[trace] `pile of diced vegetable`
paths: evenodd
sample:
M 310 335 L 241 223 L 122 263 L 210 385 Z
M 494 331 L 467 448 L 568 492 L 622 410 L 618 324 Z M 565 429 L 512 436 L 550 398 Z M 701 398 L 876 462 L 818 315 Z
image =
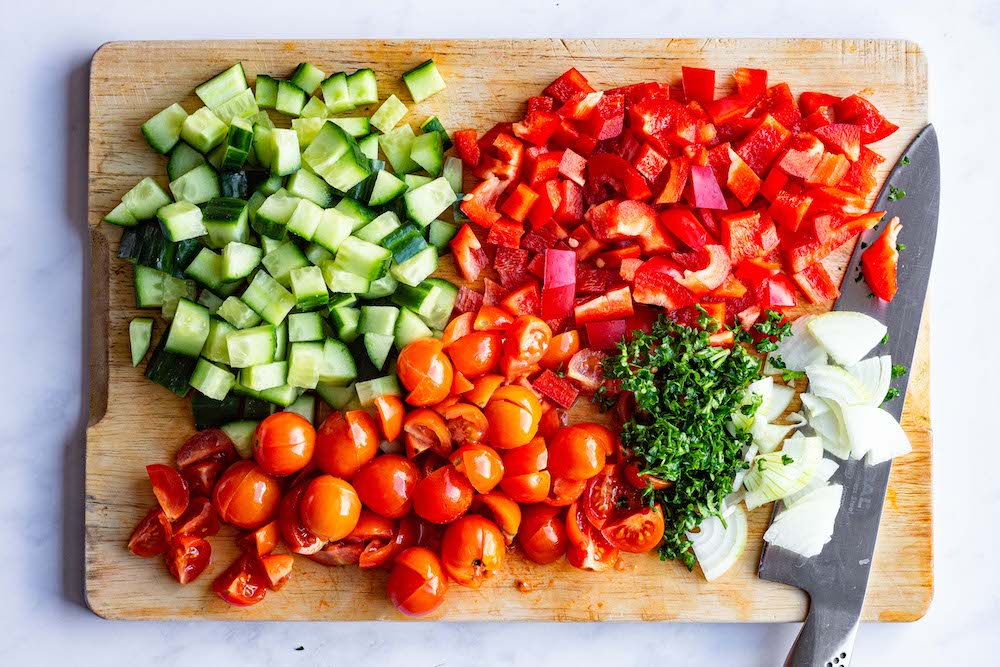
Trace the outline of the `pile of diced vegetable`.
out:
M 408 107 L 392 94 L 369 116 L 361 113 L 379 103 L 375 72 L 370 69 L 328 75 L 310 63 L 300 64 L 286 81 L 259 74 L 252 90 L 239 62 L 194 89 L 203 106 L 190 114 L 175 102 L 141 126 L 151 148 L 167 156 L 168 189 L 149 176 L 130 189 L 104 220 L 124 227 L 117 256 L 134 264 L 136 307 L 159 308 L 168 325 L 151 356 L 144 374 L 181 397 L 194 387 L 195 422 L 199 428 L 266 416 L 275 404 L 312 413 L 315 399 L 302 394 L 311 389 L 335 408 L 370 405 L 379 395 L 400 392 L 393 371 L 394 353 L 416 338 L 439 335 L 451 315 L 457 291 L 449 282 L 431 277 L 457 228 L 439 217 L 452 209 L 462 185 L 462 161 L 443 155 L 452 143 L 436 115 L 421 123 L 419 135 L 404 120 Z M 415 103 L 446 87 L 433 61 L 429 60 L 402 75 Z M 141 317 L 129 324 L 134 366 L 144 358 L 152 340 L 153 319 Z M 268 110 L 291 119 L 291 128 L 277 127 Z

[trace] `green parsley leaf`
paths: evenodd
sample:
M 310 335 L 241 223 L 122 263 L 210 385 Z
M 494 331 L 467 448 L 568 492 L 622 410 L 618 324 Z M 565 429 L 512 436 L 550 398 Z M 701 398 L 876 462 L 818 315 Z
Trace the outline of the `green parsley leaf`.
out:
M 791 464 L 794 463 L 794 459 L 784 454 L 782 454 L 782 459 L 781 457 L 782 464 L 786 466 Z
M 756 462 L 757 464 L 757 470 L 760 472 L 764 472 L 765 468 L 765 459 L 761 458 L 758 458 Z
M 889 339 L 889 335 L 887 332 L 883 337 L 880 342 L 880 344 L 884 345 L 888 343 Z
M 770 358 L 770 362 L 773 367 L 779 369 L 785 369 L 786 365 L 780 355 L 772 355 Z
M 908 372 L 908 368 L 900 364 L 894 364 L 891 368 L 891 377 L 894 378 L 902 377 L 904 375 Z
M 888 197 L 889 201 L 895 201 L 900 200 L 906 196 L 906 192 L 903 190 L 894 186 L 890 186 L 890 189 Z
M 774 339 L 780 340 L 791 334 L 791 321 L 786 321 L 783 314 L 779 312 L 771 310 L 766 310 L 764 320 L 755 324 L 753 328 L 765 337 L 756 346 L 757 351 L 763 353 L 772 352 L 778 348 Z
M 896 249 L 899 253 L 906 250 L 906 245 L 901 243 L 897 243 L 896 245 Z
M 806 373 L 803 371 L 784 370 L 781 374 L 783 381 L 787 382 L 791 380 L 800 379 L 806 377 Z
M 872 293 L 870 292 L 867 296 L 866 298 L 870 299 L 874 299 L 875 297 L 874 293 Z
M 895 388 L 890 388 L 887 393 L 882 403 L 886 403 L 896 398 L 900 395 L 900 391 Z
M 904 155 L 901 159 L 899 164 L 903 166 L 911 164 L 910 163 L 910 159 L 908 156 Z

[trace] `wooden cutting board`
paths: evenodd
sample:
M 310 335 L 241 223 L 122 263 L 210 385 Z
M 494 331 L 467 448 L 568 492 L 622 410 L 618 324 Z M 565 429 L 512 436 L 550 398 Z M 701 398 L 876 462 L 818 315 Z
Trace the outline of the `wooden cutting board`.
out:
M 148 149 L 138 129 L 141 123 L 172 102 L 180 101 L 190 113 L 200 105 L 192 92 L 195 85 L 236 61 L 242 61 L 250 79 L 258 73 L 287 76 L 296 64 L 308 60 L 328 72 L 371 67 L 377 71 L 381 99 L 394 92 L 411 107 L 407 120 L 415 125 L 435 113 L 450 130 L 473 126 L 483 132 L 495 123 L 523 116 L 525 100 L 573 65 L 599 89 L 646 80 L 679 82 L 681 65 L 717 68 L 720 95 L 731 91 L 730 73 L 738 66 L 767 68 L 772 82 L 788 81 L 793 91 L 818 90 L 844 95 L 861 91 L 902 129 L 875 148 L 888 158 L 882 177 L 928 118 L 926 60 L 916 45 L 901 41 L 839 40 L 541 40 L 129 42 L 105 44 L 94 56 L 91 70 L 89 204 L 93 262 L 91 312 L 91 413 L 87 441 L 86 504 L 86 571 L 88 604 L 101 617 L 129 619 L 251 619 L 354 620 L 399 618 L 384 597 L 385 573 L 322 567 L 300 557 L 290 584 L 257 606 L 240 610 L 227 605 L 209 592 L 210 581 L 235 558 L 232 532 L 213 538 L 213 563 L 196 583 L 179 587 L 158 560 L 133 557 L 125 548 L 133 526 L 155 502 L 143 469 L 148 462 L 171 462 L 175 451 L 194 430 L 188 402 L 145 380 L 129 361 L 128 323 L 135 315 L 131 266 L 114 258 L 120 231 L 100 220 L 142 176 L 153 175 L 165 186 L 164 159 Z M 662 563 L 653 555 L 625 557 L 622 571 L 596 574 L 577 571 L 564 562 L 546 566 L 534 566 L 512 553 L 504 570 L 477 592 L 454 586 L 435 618 L 451 620 L 601 620 L 796 621 L 804 618 L 807 597 L 798 590 L 757 579 L 755 572 L 769 510 L 752 512 L 748 545 L 738 564 L 722 580 L 711 584 L 675 563 Z M 864 616 L 865 620 L 916 620 L 925 613 L 932 595 L 931 451 L 927 319 L 925 315 L 903 418 L 914 451 L 893 468 Z M 446 91 L 415 106 L 401 83 L 402 72 L 433 55 L 449 86 Z M 848 247 L 827 261 L 835 277 L 843 274 Z M 574 413 L 575 421 L 594 416 L 588 403 Z M 450 262 L 443 263 L 441 275 L 454 276 Z M 158 340 L 165 326 L 158 320 L 153 333 Z

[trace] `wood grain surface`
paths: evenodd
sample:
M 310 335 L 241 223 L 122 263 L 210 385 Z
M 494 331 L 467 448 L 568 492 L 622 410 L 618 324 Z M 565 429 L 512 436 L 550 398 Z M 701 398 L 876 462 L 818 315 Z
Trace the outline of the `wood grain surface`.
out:
M 888 158 L 882 177 L 927 119 L 926 61 L 916 45 L 901 41 L 839 40 L 549 40 L 126 42 L 106 44 L 92 58 L 90 111 L 89 220 L 93 242 L 91 416 L 86 445 L 86 576 L 88 605 L 102 617 L 128 619 L 362 620 L 399 618 L 384 597 L 385 573 L 324 567 L 298 557 L 291 583 L 255 607 L 236 610 L 210 593 L 210 581 L 232 561 L 236 552 L 230 531 L 213 539 L 213 563 L 197 582 L 179 587 L 158 559 L 139 559 L 125 549 L 132 527 L 155 502 L 143 469 L 148 462 L 171 462 L 175 451 L 194 430 L 188 402 L 149 382 L 130 363 L 127 327 L 135 315 L 131 265 L 114 257 L 120 230 L 100 220 L 141 177 L 152 175 L 165 186 L 165 159 L 147 148 L 138 126 L 168 104 L 179 100 L 190 113 L 200 106 L 192 88 L 235 61 L 242 61 L 251 81 L 257 72 L 286 77 L 298 62 L 311 61 L 328 72 L 371 67 L 377 72 L 381 99 L 394 92 L 411 108 L 406 120 L 415 125 L 436 113 L 448 129 L 486 128 L 524 115 L 524 100 L 573 65 L 599 89 L 646 80 L 679 82 L 681 65 L 717 68 L 719 94 L 731 91 L 731 71 L 739 66 L 768 68 L 772 82 L 789 81 L 793 91 L 818 90 L 844 95 L 861 91 L 902 129 L 874 148 Z M 805 617 L 806 597 L 801 591 L 757 579 L 755 572 L 769 511 L 764 508 L 751 514 L 749 542 L 740 562 L 720 581 L 710 583 L 676 563 L 661 563 L 654 555 L 626 556 L 622 571 L 596 574 L 577 571 L 564 562 L 538 567 L 511 553 L 504 570 L 477 592 L 453 586 L 445 604 L 432 618 L 448 620 L 562 620 L 797 621 Z M 928 327 L 926 311 L 902 421 L 914 450 L 893 467 L 864 616 L 865 620 L 904 621 L 922 617 L 932 597 L 931 436 L 929 421 Z M 449 86 L 446 91 L 415 105 L 401 83 L 400 73 L 433 55 Z M 844 248 L 826 262 L 835 277 L 842 276 L 850 248 Z M 573 420 L 595 417 L 589 404 L 580 403 Z M 440 275 L 454 276 L 450 262 L 443 262 Z M 158 319 L 153 332 L 157 340 L 165 325 Z M 518 591 L 522 581 L 531 592 Z

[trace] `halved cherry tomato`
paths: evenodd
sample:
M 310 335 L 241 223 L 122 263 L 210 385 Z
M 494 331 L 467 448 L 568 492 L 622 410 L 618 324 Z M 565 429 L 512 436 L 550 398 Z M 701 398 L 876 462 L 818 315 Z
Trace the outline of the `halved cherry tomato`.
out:
M 558 430 L 568 425 L 568 411 L 559 408 L 552 407 L 544 411 L 539 423 L 538 435 L 547 441 L 553 437 Z
M 338 541 L 350 534 L 358 523 L 361 511 L 361 503 L 353 487 L 342 479 L 327 474 L 318 476 L 309 483 L 302 497 L 299 510 L 303 526 L 310 532 L 320 538 L 329 541 Z
M 583 348 L 569 359 L 567 370 L 567 376 L 578 383 L 584 392 L 593 393 L 600 387 L 604 379 L 602 364 L 607 355 L 600 351 Z
M 438 403 L 448 396 L 453 380 L 453 365 L 444 352 L 442 343 L 435 338 L 423 338 L 410 343 L 400 352 L 397 362 L 397 373 L 399 379 L 410 393 L 406 398 L 407 403 L 417 406 L 426 406 Z
M 215 485 L 221 475 L 229 465 L 228 461 L 216 460 L 208 460 L 189 465 L 182 469 L 180 473 L 188 485 L 190 496 L 210 496 Z
M 655 490 L 664 490 L 673 486 L 673 482 L 656 477 L 649 474 L 642 474 L 637 462 L 633 461 L 625 465 L 623 472 L 625 479 L 634 487 L 639 490 L 643 490 L 650 486 Z
M 548 470 L 502 478 L 500 485 L 502 490 L 512 499 L 520 503 L 541 503 L 548 496 L 551 484 L 551 476 Z
M 309 559 L 322 565 L 330 567 L 354 565 L 360 565 L 360 558 L 365 549 L 365 544 L 361 542 L 354 542 L 339 541 L 326 544 L 322 549 L 314 554 L 306 555 Z
M 446 349 L 454 342 L 473 332 L 473 326 L 475 319 L 475 313 L 471 312 L 466 312 L 457 316 L 448 323 L 443 332 L 441 340 L 442 344 Z
M 283 586 L 290 578 L 292 572 L 294 561 L 293 557 L 288 554 L 270 554 L 260 558 L 260 563 L 268 583 L 267 587 L 274 591 L 280 590 Z
M 232 465 L 223 475 L 216 486 L 213 495 L 213 502 L 220 517 L 225 521 L 243 528 L 255 529 L 270 520 L 278 506 L 281 496 L 280 486 L 276 479 L 262 471 L 254 461 L 246 460 Z
M 511 358 L 516 359 L 526 364 L 538 364 L 545 355 L 548 350 L 552 335 L 551 328 L 541 319 L 532 315 L 519 315 L 508 328 L 504 342 L 504 353 Z
M 377 427 L 371 415 L 361 410 L 354 410 L 346 413 L 334 412 L 322 423 L 317 436 L 314 460 L 319 469 L 326 473 L 345 480 L 351 480 L 362 467 L 374 458 L 378 452 L 379 440 Z
M 471 588 L 479 588 L 483 580 L 502 567 L 505 551 L 505 544 L 500 529 L 492 522 L 478 515 L 468 515 L 462 517 L 447 527 L 442 540 L 441 558 L 445 571 L 457 584 Z
M 401 518 L 394 534 L 390 540 L 372 540 L 367 543 L 359 558 L 358 565 L 363 569 L 371 569 L 381 567 L 391 563 L 397 555 L 406 549 L 417 544 L 420 532 L 419 521 L 414 515 L 408 515 Z
M 514 357 L 503 355 L 500 361 L 500 371 L 503 373 L 505 381 L 509 384 L 514 383 L 518 380 L 534 374 L 538 372 L 541 368 L 536 364 L 528 363 Z
M 166 558 L 166 565 L 169 572 L 181 584 L 186 584 L 197 578 L 209 564 L 211 557 L 211 546 L 205 539 L 193 535 L 179 534 L 172 538 Z
M 485 414 L 489 423 L 489 444 L 496 448 L 507 449 L 527 444 L 536 434 L 541 416 L 541 405 L 537 396 L 529 390 L 520 386 L 503 386 L 495 391 L 485 409 Z
M 576 426 L 571 426 L 558 431 L 550 443 L 548 467 L 553 475 L 574 480 L 586 480 L 598 474 L 604 466 L 606 457 L 605 449 L 606 445 L 604 438 L 595 435 L 592 431 Z
M 542 368 L 553 370 L 558 370 L 561 366 L 569 361 L 571 357 L 581 349 L 580 335 L 578 330 L 572 329 L 552 337 L 546 352 L 539 362 Z
M 146 465 L 146 471 L 151 483 L 155 497 L 169 520 L 173 521 L 179 518 L 187 508 L 190 498 L 187 482 L 174 468 L 161 464 Z
M 478 312 L 473 324 L 474 331 L 503 331 L 507 329 L 513 321 L 512 316 L 505 310 L 497 306 L 483 306 Z
M 481 494 L 487 493 L 497 486 L 504 474 L 504 467 L 500 456 L 490 447 L 479 444 L 470 444 L 460 448 L 451 455 L 450 460 L 457 470 L 465 476 L 476 491 Z
M 560 558 L 566 553 L 567 541 L 565 521 L 560 517 L 560 508 L 542 504 L 533 504 L 524 507 L 522 521 L 518 536 L 518 542 L 528 558 L 536 563 L 545 564 L 554 562 Z
M 362 468 L 353 479 L 353 485 L 360 500 L 364 506 L 387 518 L 398 518 L 408 514 L 412 506 L 412 495 L 421 474 L 413 462 L 399 455 L 387 454 L 377 457 Z
M 452 465 L 447 465 L 429 474 L 418 482 L 413 492 L 413 508 L 417 515 L 433 523 L 440 524 L 451 523 L 463 515 L 471 505 L 474 494 L 474 488 L 465 476 Z
M 185 513 L 175 523 L 174 530 L 175 534 L 186 534 L 198 537 L 206 537 L 216 535 L 220 529 L 220 523 L 216 512 L 210 500 L 202 496 L 192 498 Z
M 316 441 L 316 431 L 310 422 L 294 412 L 283 411 L 274 413 L 260 422 L 254 434 L 253 443 L 253 456 L 263 471 L 274 476 L 283 476 L 295 473 L 304 468 L 311 461 Z
M 303 524 L 300 514 L 300 506 L 308 484 L 306 481 L 302 481 L 291 488 L 281 500 L 278 519 L 281 536 L 291 552 L 306 555 L 315 554 L 323 549 L 326 542 L 309 531 Z
M 601 442 L 606 456 L 611 457 L 617 453 L 618 447 L 618 442 L 616 437 L 609 428 L 594 422 L 582 422 L 574 425 L 576 427 L 588 431 Z
M 279 520 L 276 519 L 247 534 L 240 539 L 239 544 L 243 550 L 259 557 L 269 554 L 274 550 L 280 537 Z
M 498 491 L 492 492 L 475 496 L 470 512 L 484 516 L 497 525 L 503 535 L 505 542 L 508 546 L 512 544 L 515 536 L 518 532 L 521 520 L 521 508 L 516 502 L 503 493 Z
M 362 508 L 357 522 L 354 529 L 343 540 L 353 542 L 358 541 L 365 542 L 372 539 L 391 539 L 395 534 L 396 530 L 394 522 L 390 519 L 383 517 L 368 509 Z
M 375 399 L 374 404 L 378 414 L 381 431 L 383 436 L 386 440 L 391 442 L 397 440 L 400 436 L 402 432 L 405 409 L 402 401 L 398 396 L 390 395 L 384 395 Z
M 471 381 L 466 378 L 462 373 L 455 370 L 453 377 L 453 383 L 450 390 L 451 394 L 455 396 L 466 393 L 474 388 L 474 386 Z
M 226 463 L 236 461 L 239 457 L 231 440 L 222 429 L 213 428 L 199 431 L 189 438 L 176 454 L 175 461 L 178 468 L 183 471 L 189 466 L 206 461 L 222 461 Z
M 488 422 L 483 412 L 476 406 L 466 403 L 457 403 L 443 410 L 443 415 L 453 443 L 460 446 L 468 444 L 479 443 L 485 440 L 488 429 Z
M 602 533 L 612 545 L 622 551 L 630 553 L 642 553 L 647 552 L 655 548 L 662 538 L 664 533 L 664 517 L 660 505 L 651 508 L 647 506 L 639 510 L 610 522 L 603 527 Z
M 641 508 L 641 497 L 638 491 L 626 482 L 618 465 L 608 463 L 594 479 L 589 480 L 581 501 L 582 508 L 591 524 L 600 530 L 607 523 Z
M 560 507 L 567 506 L 578 500 L 582 495 L 586 487 L 586 481 L 580 480 L 573 480 L 565 478 L 553 478 L 549 492 L 544 501 L 545 504 L 555 507 Z
M 604 571 L 613 567 L 618 558 L 619 552 L 600 532 L 590 524 L 579 503 L 572 504 L 567 511 L 566 524 L 566 531 L 569 544 L 567 551 L 567 558 L 571 565 L 580 569 L 592 571 Z
M 128 545 L 128 549 L 134 554 L 141 557 L 147 558 L 164 554 L 168 549 L 172 536 L 172 529 L 169 519 L 160 507 L 156 507 L 148 512 L 137 525 L 130 537 Z
M 442 401 L 429 407 L 429 408 L 443 417 L 446 410 L 462 400 L 462 397 L 457 395 L 450 395 Z
M 500 375 L 491 374 L 487 374 L 473 380 L 473 389 L 463 394 L 463 398 L 476 405 L 481 408 L 485 408 L 493 394 L 503 383 L 504 377 Z
M 544 439 L 536 436 L 528 443 L 519 447 L 507 450 L 503 454 L 503 460 L 505 475 L 510 477 L 538 472 L 546 469 L 548 464 L 548 453 Z
M 237 606 L 249 606 L 257 603 L 265 598 L 267 590 L 267 577 L 256 558 L 243 554 L 225 571 L 213 582 L 212 590 L 225 601 Z
M 452 452 L 452 438 L 444 417 L 434 410 L 427 408 L 420 408 L 407 414 L 404 421 L 404 437 L 407 457 L 413 459 L 424 452 L 429 450 L 445 458 Z
M 431 613 L 442 604 L 447 588 L 447 581 L 440 558 L 428 549 L 423 547 L 411 547 L 398 555 L 387 582 L 387 594 L 390 601 L 399 612 L 411 617 L 418 617 Z
M 491 331 L 474 331 L 450 343 L 447 349 L 447 353 L 453 363 L 455 370 L 461 373 L 467 378 L 475 378 L 487 373 L 496 367 L 501 355 L 503 344 L 503 339 L 499 333 Z

